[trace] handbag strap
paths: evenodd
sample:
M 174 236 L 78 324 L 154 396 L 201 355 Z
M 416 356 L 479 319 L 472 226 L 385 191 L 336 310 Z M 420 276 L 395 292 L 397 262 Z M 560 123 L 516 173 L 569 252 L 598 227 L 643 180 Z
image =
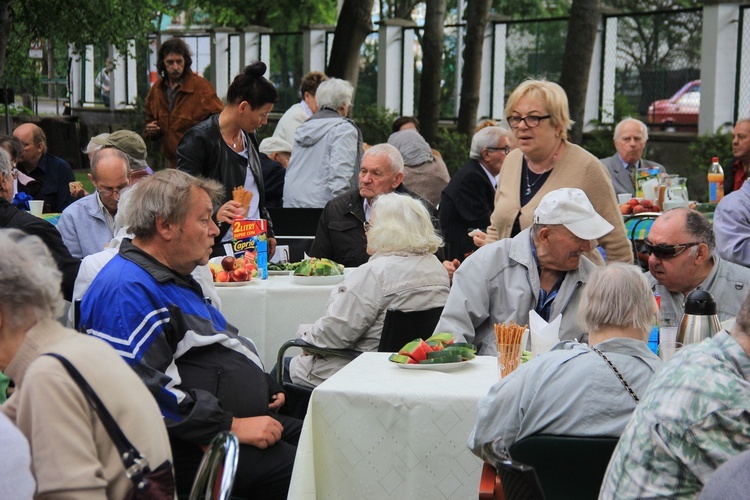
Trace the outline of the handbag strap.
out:
M 635 402 L 637 404 L 639 403 L 639 399 L 633 390 L 621 374 L 610 360 L 598 349 L 592 346 L 589 347 L 600 356 L 608 365 L 613 371 Z
M 113 443 L 117 449 L 125 468 L 126 476 L 132 481 L 136 488 L 141 488 L 144 478 L 150 471 L 148 462 L 129 441 L 103 403 L 88 383 L 76 368 L 64 357 L 56 353 L 45 353 L 47 355 L 58 359 L 75 382 L 99 417 Z

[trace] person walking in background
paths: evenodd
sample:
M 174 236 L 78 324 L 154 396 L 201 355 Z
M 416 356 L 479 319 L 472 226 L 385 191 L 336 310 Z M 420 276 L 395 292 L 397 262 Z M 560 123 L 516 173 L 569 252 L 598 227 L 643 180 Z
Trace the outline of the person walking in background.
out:
M 312 71 L 305 75 L 302 80 L 300 87 L 301 101 L 291 106 L 282 116 L 278 122 L 274 131 L 273 137 L 281 139 L 290 144 L 294 144 L 294 139 L 297 128 L 320 109 L 316 100 L 316 93 L 320 84 L 327 79 L 326 75 L 318 71 Z
M 96 88 L 100 90 L 101 99 L 105 107 L 110 108 L 110 73 L 113 71 L 114 67 L 113 59 L 107 58 L 104 66 L 95 79 L 94 84 Z
M 194 74 L 191 68 L 192 58 L 188 45 L 181 38 L 172 38 L 163 43 L 158 51 L 157 70 L 160 77 L 151 88 L 145 102 L 145 134 L 147 138 L 161 139 L 161 151 L 170 168 L 177 167 L 177 147 L 183 135 L 187 130 L 208 117 L 221 111 L 224 107 L 210 82 L 198 75 Z

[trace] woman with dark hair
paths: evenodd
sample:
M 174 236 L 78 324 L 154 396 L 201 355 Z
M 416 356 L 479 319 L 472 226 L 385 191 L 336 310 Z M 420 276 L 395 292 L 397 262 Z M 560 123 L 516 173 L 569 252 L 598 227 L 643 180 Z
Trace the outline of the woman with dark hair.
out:
M 269 258 L 274 254 L 276 244 L 269 215 L 265 207 L 265 197 L 262 173 L 254 135 L 255 131 L 267 122 L 267 118 L 278 98 L 276 88 L 262 75 L 267 71 L 264 62 L 257 62 L 247 66 L 234 80 L 227 91 L 227 104 L 223 111 L 206 119 L 186 132 L 177 149 L 177 168 L 193 175 L 213 179 L 222 183 L 225 189 L 223 203 L 215 208 L 214 217 L 219 226 L 220 232 L 214 247 L 214 255 L 226 254 L 223 244 L 232 241 L 231 222 L 238 218 L 262 218 L 269 221 L 269 235 L 268 240 Z M 242 187 L 253 194 L 249 208 L 244 210 L 240 203 L 232 200 L 232 190 L 238 187 Z

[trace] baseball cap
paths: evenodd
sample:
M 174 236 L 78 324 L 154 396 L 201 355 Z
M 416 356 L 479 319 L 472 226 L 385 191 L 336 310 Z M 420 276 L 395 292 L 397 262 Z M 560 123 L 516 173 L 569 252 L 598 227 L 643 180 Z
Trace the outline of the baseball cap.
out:
M 91 142 L 101 145 L 113 147 L 139 160 L 145 160 L 147 155 L 147 149 L 144 140 L 135 132 L 127 130 L 118 130 L 103 137 L 97 136 L 91 139 Z
M 279 152 L 284 153 L 292 153 L 292 146 L 286 141 L 280 138 L 276 137 L 269 137 L 262 140 L 259 146 L 259 152 L 266 154 L 270 154 Z
M 614 227 L 596 212 L 586 195 L 580 188 L 563 188 L 547 193 L 535 210 L 533 219 L 535 224 L 563 225 L 576 236 L 585 240 L 592 240 L 600 238 L 612 231 Z

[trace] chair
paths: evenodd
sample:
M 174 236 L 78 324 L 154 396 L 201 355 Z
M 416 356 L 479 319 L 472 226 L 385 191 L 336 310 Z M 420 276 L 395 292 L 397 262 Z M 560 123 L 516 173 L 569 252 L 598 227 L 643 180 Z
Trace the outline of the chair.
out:
M 225 500 L 230 498 L 238 461 L 239 451 L 239 441 L 236 435 L 227 430 L 216 435 L 205 451 L 191 489 L 189 500 Z
M 614 437 L 591 437 L 546 435 L 540 434 L 524 438 L 512 445 L 509 452 L 513 460 L 533 467 L 537 474 L 545 496 L 548 500 L 577 498 L 581 500 L 597 498 L 610 458 L 619 439 Z
M 378 352 L 396 352 L 407 342 L 418 337 L 425 339 L 431 336 L 439 320 L 443 307 L 437 307 L 432 309 L 417 311 L 399 311 L 395 309 L 387 309 L 379 345 Z M 294 339 L 285 342 L 278 351 L 276 369 L 276 380 L 290 396 L 287 400 L 290 404 L 292 416 L 303 418 L 313 389 L 286 381 L 283 373 L 285 369 L 284 354 L 288 348 L 297 347 L 309 352 L 323 356 L 338 356 L 353 359 L 362 353 L 352 349 L 333 349 L 314 346 L 300 339 Z
M 486 462 L 483 466 L 479 493 L 479 500 L 545 500 L 545 496 L 534 468 L 509 459 L 499 464 L 497 469 Z
M 316 233 L 319 220 L 323 210 L 322 208 L 269 208 L 268 211 L 272 221 L 275 236 L 279 245 L 289 245 L 289 259 L 294 262 L 302 260 L 311 247 Z
M 648 271 L 648 255 L 643 247 L 643 241 L 647 235 L 653 222 L 660 214 L 648 212 L 646 213 L 636 214 L 626 217 L 625 222 L 628 238 L 631 244 L 636 265 L 640 265 L 643 271 Z

